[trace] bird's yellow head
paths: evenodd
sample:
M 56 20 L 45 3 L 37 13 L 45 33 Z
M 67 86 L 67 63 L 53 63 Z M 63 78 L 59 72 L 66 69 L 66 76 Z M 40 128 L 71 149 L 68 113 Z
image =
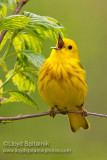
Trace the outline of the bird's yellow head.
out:
M 74 59 L 78 61 L 80 61 L 79 53 L 78 50 L 77 46 L 73 40 L 65 38 L 62 39 L 59 33 L 58 36 L 58 41 L 56 47 L 50 47 L 53 49 L 51 55 L 53 57 L 63 59 L 61 58 L 66 59 L 66 58 L 69 59 Z

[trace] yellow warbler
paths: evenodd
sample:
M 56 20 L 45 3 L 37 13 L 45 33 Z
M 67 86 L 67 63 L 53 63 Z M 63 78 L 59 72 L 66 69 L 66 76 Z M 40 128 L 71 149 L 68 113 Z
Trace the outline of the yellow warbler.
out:
M 85 72 L 81 65 L 80 60 L 78 49 L 74 41 L 70 39 L 65 38 L 61 38 L 60 33 L 58 36 L 58 42 L 56 47 L 51 47 L 53 48 L 51 53 L 42 66 L 39 72 L 38 85 L 38 87 L 40 95 L 46 104 L 53 108 L 63 111 L 71 110 L 74 111 L 84 111 L 82 107 L 86 98 L 87 92 L 87 86 L 85 78 Z M 89 124 L 86 118 L 81 115 L 82 114 L 72 113 L 68 113 L 69 120 L 71 129 L 73 132 L 77 131 L 80 127 L 85 129 L 89 129 Z

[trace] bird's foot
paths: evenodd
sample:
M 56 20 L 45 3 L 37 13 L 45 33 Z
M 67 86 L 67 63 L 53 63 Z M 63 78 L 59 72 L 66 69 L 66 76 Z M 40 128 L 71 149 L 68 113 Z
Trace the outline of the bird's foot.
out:
M 55 105 L 55 107 L 61 114 L 66 115 L 67 111 L 67 109 L 66 108 L 62 110 L 57 107 L 59 106 Z
M 68 114 L 67 113 L 67 111 L 63 111 L 62 109 L 61 113 L 64 115 Z
M 68 114 L 67 113 L 67 109 L 65 107 L 62 111 L 61 109 L 61 113 L 64 115 Z
M 83 107 L 82 110 L 81 114 L 83 117 L 84 118 L 89 114 L 87 112 Z
M 55 109 L 56 108 L 52 107 L 49 112 L 49 114 L 53 119 L 55 117 L 56 113 L 55 114 Z

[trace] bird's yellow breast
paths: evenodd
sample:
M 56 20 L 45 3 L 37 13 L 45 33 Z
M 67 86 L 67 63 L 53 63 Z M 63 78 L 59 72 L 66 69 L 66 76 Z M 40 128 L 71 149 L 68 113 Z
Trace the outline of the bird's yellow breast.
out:
M 39 72 L 38 87 L 40 94 L 45 103 L 52 107 L 56 105 L 57 105 L 59 109 L 63 109 L 65 108 L 69 110 L 69 109 L 73 109 L 76 106 L 80 106 L 84 103 L 87 93 L 87 85 L 85 81 L 85 72 L 80 66 L 78 62 L 69 58 L 64 58 L 66 59 L 60 57 L 59 60 L 55 56 L 53 57 L 50 56 L 44 63 Z

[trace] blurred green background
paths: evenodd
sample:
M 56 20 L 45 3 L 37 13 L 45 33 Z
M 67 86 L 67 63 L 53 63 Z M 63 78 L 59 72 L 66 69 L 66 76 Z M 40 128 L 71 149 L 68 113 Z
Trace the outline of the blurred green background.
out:
M 85 131 L 81 129 L 75 134 L 71 132 L 68 121 L 67 116 L 58 115 L 53 119 L 49 116 L 15 121 L 6 125 L 0 124 L 0 160 L 9 160 L 13 159 L 16 160 L 23 159 L 28 160 L 29 158 L 32 160 L 36 159 L 40 160 L 44 159 L 52 159 L 50 160 L 58 159 L 67 160 L 65 159 L 82 160 L 95 160 L 106 159 L 107 155 L 107 119 L 93 116 L 88 116 L 91 126 L 90 130 Z M 22 10 L 24 10 L 45 16 L 49 16 L 54 18 L 58 20 L 65 26 L 67 33 L 67 38 L 73 39 L 77 44 L 79 49 L 81 60 L 83 65 L 86 70 L 87 75 L 88 93 L 86 102 L 84 106 L 87 111 L 107 114 L 107 1 L 103 0 L 102 1 L 92 0 L 88 1 L 84 0 L 68 0 L 64 1 L 60 0 L 54 0 L 52 1 L 48 0 L 42 1 L 44 0 L 35 1 L 37 0 L 29 0 L 29 2 L 24 6 Z M 72 151 L 72 153 L 65 153 L 61 154 L 55 153 L 41 154 L 43 153 L 34 154 L 36 153 L 29 154 L 3 153 L 3 142 L 6 141 L 17 141 L 15 142 L 26 141 L 47 141 L 51 144 L 49 148 L 56 148 L 63 149 L 70 148 Z M 37 110 L 26 105 L 19 103 L 11 103 L 6 105 L 0 106 L 0 116 L 15 116 L 21 114 L 26 114 L 37 113 Z M 43 42 L 43 56 L 48 57 L 51 51 L 50 46 L 55 46 L 55 41 L 47 40 Z M 47 107 L 41 99 L 39 95 L 37 88 L 36 93 L 32 95 L 40 108 L 39 112 L 49 111 Z M 4 75 L 1 68 L 0 71 L 0 79 L 4 79 Z M 9 60 L 8 65 L 12 68 L 14 60 Z M 12 88 L 12 83 L 10 83 L 4 88 Z

